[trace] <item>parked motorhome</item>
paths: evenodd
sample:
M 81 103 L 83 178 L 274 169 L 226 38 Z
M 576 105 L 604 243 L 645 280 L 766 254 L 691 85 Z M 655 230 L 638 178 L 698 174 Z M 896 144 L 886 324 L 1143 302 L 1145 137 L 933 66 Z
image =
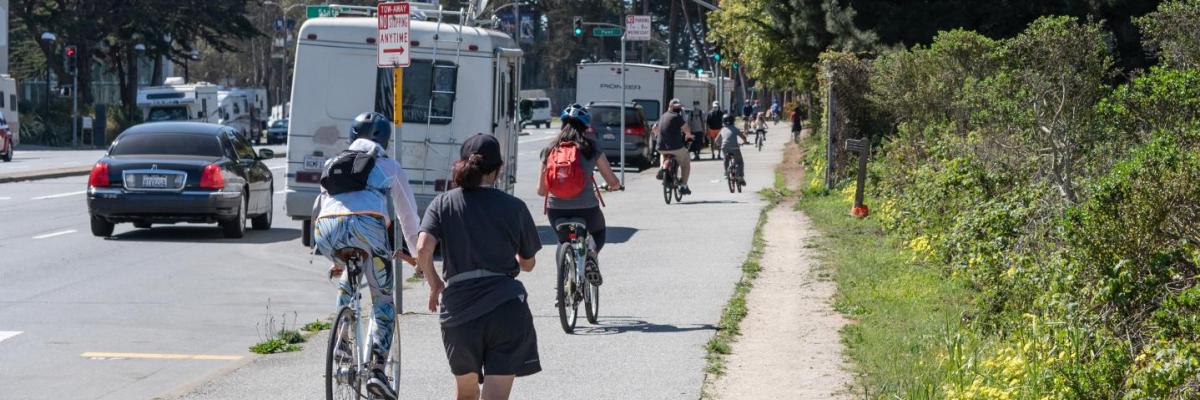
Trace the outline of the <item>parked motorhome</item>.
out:
M 625 64 L 625 101 L 642 106 L 649 125 L 653 125 L 658 119 L 673 96 L 674 73 L 670 67 L 647 64 Z M 577 65 L 576 88 L 576 102 L 583 105 L 598 102 L 613 102 L 620 104 L 622 99 L 620 63 L 601 62 L 599 63 L 582 63 Z
M 185 83 L 181 77 L 171 77 L 166 79 L 163 86 L 146 87 L 139 90 L 137 97 L 137 104 L 142 113 L 143 120 L 148 122 L 169 121 L 190 121 L 218 123 L 220 119 L 218 112 L 218 86 L 207 83 Z

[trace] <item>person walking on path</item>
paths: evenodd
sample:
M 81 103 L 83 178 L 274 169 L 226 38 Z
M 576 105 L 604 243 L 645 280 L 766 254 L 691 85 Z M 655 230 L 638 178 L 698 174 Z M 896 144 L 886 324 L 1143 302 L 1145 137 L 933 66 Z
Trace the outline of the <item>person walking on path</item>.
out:
M 429 311 L 440 313 L 442 338 L 450 368 L 456 383 L 456 398 L 460 400 L 508 400 L 515 377 L 527 376 L 541 371 L 536 334 L 525 288 L 516 278 L 520 272 L 531 272 L 535 266 L 535 255 L 541 248 L 541 241 L 529 210 L 523 201 L 492 186 L 499 176 L 503 162 L 499 142 L 491 135 L 477 134 L 464 142 L 452 172 L 455 188 L 436 197 L 427 209 L 421 226 L 417 249 L 417 265 L 423 272 L 430 289 L 428 304 Z M 434 250 L 440 243 L 443 260 L 443 276 L 438 276 L 433 264 Z

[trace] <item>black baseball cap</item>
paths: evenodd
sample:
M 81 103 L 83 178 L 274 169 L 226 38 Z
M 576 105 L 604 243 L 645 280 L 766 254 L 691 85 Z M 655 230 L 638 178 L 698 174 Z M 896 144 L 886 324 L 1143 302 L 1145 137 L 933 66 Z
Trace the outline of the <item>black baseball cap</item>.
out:
M 503 164 L 503 160 L 499 142 L 493 135 L 479 133 L 467 139 L 462 145 L 460 156 L 463 160 L 469 159 L 471 155 L 478 154 L 483 157 L 483 167 L 487 170 L 493 170 Z

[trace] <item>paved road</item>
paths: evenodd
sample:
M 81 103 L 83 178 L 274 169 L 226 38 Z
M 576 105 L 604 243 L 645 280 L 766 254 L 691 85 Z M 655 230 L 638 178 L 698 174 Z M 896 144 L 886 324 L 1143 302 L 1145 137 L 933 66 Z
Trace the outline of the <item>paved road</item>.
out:
M 103 240 L 89 236 L 83 193 L 86 177 L 0 184 L 0 288 L 0 390 L 6 399 L 142 399 L 162 397 L 283 399 L 319 397 L 321 374 L 311 361 L 319 351 L 319 340 L 300 353 L 258 358 L 247 352 L 247 346 L 260 340 L 267 313 L 307 322 L 333 312 L 333 287 L 322 278 L 326 265 L 300 248 L 298 223 L 277 217 L 272 231 L 252 231 L 242 240 L 223 240 L 216 227 L 188 225 L 140 230 L 122 224 L 113 239 Z M 713 160 L 697 163 L 693 183 L 695 195 L 669 207 L 661 201 L 661 189 L 651 171 L 628 174 L 627 192 L 607 195 L 610 245 L 601 256 L 605 274 L 600 325 L 592 328 L 581 318 L 581 333 L 568 336 L 560 330 L 553 304 L 553 238 L 541 213 L 541 200 L 533 192 L 538 150 L 551 138 L 550 131 L 532 130 L 521 138 L 519 161 L 522 179 L 518 190 L 545 231 L 538 269 L 521 277 L 529 289 L 539 335 L 544 372 L 518 381 L 517 398 L 558 398 L 582 395 L 591 398 L 696 398 L 703 378 L 704 346 L 738 275 L 738 266 L 746 254 L 761 200 L 749 193 L 730 195 L 720 179 L 720 163 Z M 405 394 L 410 398 L 444 397 L 452 388 L 434 316 L 412 306 L 423 304 L 427 291 L 421 283 L 405 290 L 406 313 L 402 318 Z M 760 153 L 748 153 L 749 192 L 769 185 L 781 153 L 778 138 Z M 276 188 L 282 188 L 282 168 L 277 170 Z M 283 216 L 282 201 L 276 201 L 276 216 Z M 267 164 L 279 169 L 285 160 L 272 160 Z
M 0 161 L 0 177 L 18 174 L 25 174 L 39 171 L 56 170 L 75 167 L 88 167 L 104 155 L 105 150 L 82 150 L 48 149 L 38 147 L 35 151 L 18 145 L 12 161 L 5 163 Z M 286 151 L 286 145 L 274 145 L 270 146 L 256 146 L 256 148 L 265 148 L 273 150 L 277 153 Z

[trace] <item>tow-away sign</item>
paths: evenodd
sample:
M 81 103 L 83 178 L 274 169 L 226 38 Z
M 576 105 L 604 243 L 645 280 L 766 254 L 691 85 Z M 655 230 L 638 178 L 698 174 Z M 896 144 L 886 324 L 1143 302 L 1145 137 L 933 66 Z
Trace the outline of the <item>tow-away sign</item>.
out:
M 378 4 L 378 17 L 377 63 L 379 67 L 407 67 L 410 63 L 410 8 L 408 2 L 391 2 Z

